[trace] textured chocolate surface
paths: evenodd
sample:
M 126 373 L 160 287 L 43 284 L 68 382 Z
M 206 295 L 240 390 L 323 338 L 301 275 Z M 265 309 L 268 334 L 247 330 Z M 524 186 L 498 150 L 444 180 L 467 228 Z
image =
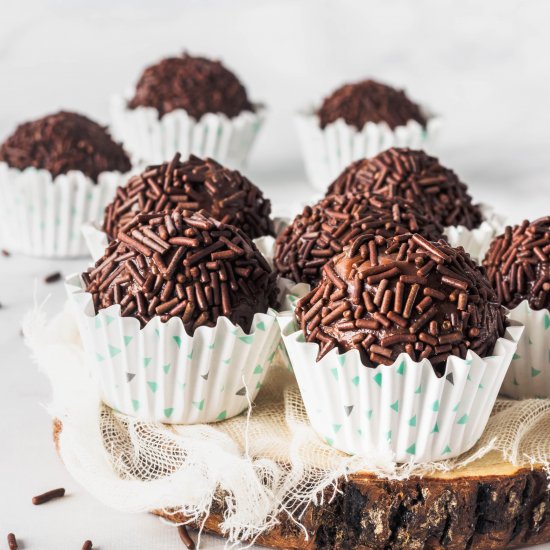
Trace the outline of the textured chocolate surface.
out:
M 504 306 L 510 309 L 515 308 L 522 300 L 527 300 L 531 308 L 537 310 L 550 308 L 550 215 L 531 222 L 526 220 L 520 225 L 506 227 L 504 233 L 494 239 L 487 253 L 483 262 L 490 280 Z
M 383 194 L 389 197 L 399 196 L 415 202 L 444 226 L 463 225 L 470 229 L 477 228 L 483 222 L 480 207 L 474 205 L 465 185 L 453 171 L 441 165 L 437 158 L 427 155 L 424 151 L 401 148 L 391 148 L 372 158 L 357 161 L 348 166 L 342 173 L 329 187 L 327 195 L 348 193 L 361 194 L 372 192 Z
M 452 355 L 464 358 L 470 349 L 482 357 L 490 355 L 497 339 L 504 333 L 505 317 L 496 295 L 484 273 L 461 248 L 452 248 L 444 241 L 430 242 L 417 234 L 408 234 L 388 239 L 371 235 L 360 236 L 338 256 L 324 266 L 322 280 L 297 304 L 296 315 L 307 341 L 319 343 L 319 359 L 335 347 L 342 353 L 351 349 L 359 349 L 364 365 L 375 368 L 378 364 L 392 364 L 400 352 L 405 352 L 417 361 L 428 358 L 439 376 L 444 373 L 447 358 Z
M 210 159 L 203 160 L 194 156 L 181 163 L 178 153 L 171 162 L 147 167 L 142 174 L 132 177 L 126 185 L 118 188 L 114 200 L 105 209 L 103 228 L 110 238 L 116 237 L 119 230 L 139 212 L 145 213 L 171 209 L 178 206 L 188 210 L 205 210 L 211 216 L 223 223 L 235 225 L 241 229 L 251 238 L 274 234 L 273 225 L 270 215 L 271 211 L 271 204 L 257 187 L 237 171 L 230 170 Z
M 225 316 L 248 332 L 255 312 L 267 312 L 268 307 L 276 306 L 276 278 L 266 261 L 249 238 L 240 230 L 232 226 L 220 223 L 199 213 L 176 209 L 169 213 L 165 212 L 137 215 L 108 247 L 103 257 L 83 275 L 86 290 L 92 294 L 96 311 L 120 303 L 122 316 L 136 317 L 143 326 L 155 316 L 160 316 L 162 321 L 175 317 L 181 318 L 187 331 L 191 336 L 199 326 L 214 326 L 219 316 Z
M 361 131 L 367 122 L 379 123 L 386 122 L 392 130 L 398 126 L 406 125 L 408 121 L 413 120 L 419 122 L 422 126 L 426 126 L 426 119 L 418 105 L 410 100 L 402 90 L 398 90 L 390 86 L 371 80 L 366 80 L 353 84 L 345 84 L 326 97 L 317 112 L 322 128 L 341 118 L 348 124 Z
M 388 237 L 411 232 L 418 232 L 429 240 L 439 240 L 443 235 L 443 226 L 426 214 L 415 204 L 399 197 L 389 198 L 382 195 L 371 194 L 361 195 L 349 194 L 345 195 L 332 195 L 324 198 L 312 206 L 307 206 L 277 238 L 274 263 L 276 271 L 282 276 L 298 282 L 305 282 L 312 285 L 319 281 L 323 265 L 360 234 L 368 233 Z
M 118 171 L 122 173 L 129 171 L 131 167 L 130 160 L 121 146 L 112 140 L 106 129 L 84 116 L 76 113 L 62 111 L 30 122 L 19 125 L 0 147 L 0 161 L 6 162 L 9 166 L 22 170 L 29 167 L 48 170 L 54 177 L 72 170 L 79 170 L 96 182 L 99 174 L 108 171 Z
M 133 109 L 140 106 L 156 108 L 160 117 L 176 109 L 183 109 L 192 117 L 198 121 L 205 113 L 222 113 L 231 118 L 238 116 L 243 111 L 255 111 L 247 96 L 246 90 L 236 76 L 219 62 L 200 57 L 195 57 L 185 54 L 180 57 L 167 58 L 145 69 L 136 86 L 134 97 L 129 101 L 129 107 Z

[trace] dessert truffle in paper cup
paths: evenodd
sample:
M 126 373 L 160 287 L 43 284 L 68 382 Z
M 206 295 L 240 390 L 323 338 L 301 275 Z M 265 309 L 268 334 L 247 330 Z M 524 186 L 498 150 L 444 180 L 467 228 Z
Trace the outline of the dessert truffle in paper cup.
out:
M 130 162 L 120 145 L 116 144 L 102 127 L 82 115 L 66 112 L 60 112 L 19 126 L 15 131 L 0 147 L 0 245 L 8 250 L 43 257 L 73 257 L 86 255 L 86 246 L 80 232 L 81 224 L 90 221 L 100 222 L 106 205 L 112 198 L 118 185 L 125 179 L 125 173 L 131 169 Z
M 506 227 L 503 234 L 494 239 L 483 263 L 487 270 L 488 276 L 504 306 L 509 309 L 508 318 L 524 325 L 525 329 L 500 392 L 512 398 L 550 398 L 550 215 L 532 222 L 526 221 L 519 225 Z
M 324 191 L 328 183 L 338 176 L 352 161 L 373 156 L 393 146 L 429 149 L 437 135 L 440 125 L 440 119 L 430 114 L 408 98 L 404 92 L 371 80 L 366 80 L 353 84 L 347 84 L 339 88 L 326 98 L 318 109 L 305 111 L 297 115 L 296 122 L 308 178 L 315 188 Z
M 360 160 L 350 164 L 328 188 L 326 195 L 352 193 L 356 195 L 368 193 L 378 193 L 391 197 L 402 197 L 413 202 L 445 227 L 445 233 L 450 244 L 455 247 L 462 246 L 475 260 L 480 260 L 490 244 L 491 240 L 502 227 L 502 219 L 493 213 L 490 208 L 474 204 L 466 186 L 452 170 L 440 164 L 439 160 L 423 151 L 404 148 L 392 148 L 373 157 Z
M 186 156 L 192 154 L 210 157 L 236 168 L 241 167 L 245 162 L 265 117 L 265 108 L 251 103 L 244 87 L 235 75 L 219 62 L 185 54 L 180 57 L 167 58 L 145 69 L 134 91 L 125 97 L 115 96 L 111 102 L 112 129 L 115 136 L 122 141 L 136 163 L 158 163 L 170 158 L 178 151 Z
M 281 317 L 283 340 L 291 360 L 311 423 L 320 436 L 331 446 L 351 454 L 391 455 L 396 462 L 426 462 L 457 456 L 471 448 L 482 433 L 515 350 L 521 327 L 505 327 L 504 311 L 483 272 L 462 249 L 453 249 L 445 241 L 429 242 L 416 233 L 385 239 L 365 234 L 323 267 L 322 281 L 297 302 L 294 316 Z
M 241 413 L 256 396 L 274 356 L 280 337 L 274 307 L 277 302 L 277 288 L 274 275 L 265 260 L 247 236 L 238 229 L 198 214 L 177 209 L 170 212 L 137 215 L 108 247 L 102 259 L 80 277 L 72 277 L 68 286 L 93 377 L 97 382 L 104 401 L 116 410 L 145 420 L 172 423 L 199 423 L 220 421 Z

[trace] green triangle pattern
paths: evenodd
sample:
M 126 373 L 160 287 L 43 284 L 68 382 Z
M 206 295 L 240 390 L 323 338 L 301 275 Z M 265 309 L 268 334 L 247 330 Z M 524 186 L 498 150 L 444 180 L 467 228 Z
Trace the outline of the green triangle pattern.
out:
M 120 353 L 121 351 L 120 349 L 111 345 L 108 345 L 109 354 L 111 358 L 114 357 Z
M 380 386 L 382 385 L 382 374 L 383 373 L 379 372 L 373 378 L 377 385 Z
M 535 377 L 541 374 L 542 371 L 540 370 L 538 370 L 533 367 L 531 367 L 531 376 L 534 377 Z
M 337 357 L 340 365 L 343 366 L 345 362 L 345 356 L 343 355 L 338 355 Z
M 335 433 L 338 433 L 342 426 L 341 424 L 333 424 L 333 429 Z
M 468 415 L 466 414 L 464 414 L 457 422 L 457 424 L 463 425 L 467 423 L 468 419 Z
M 446 445 L 444 449 L 443 450 L 442 454 L 447 454 L 451 452 L 451 449 L 449 445 Z
M 417 418 L 415 414 L 409 421 L 409 425 L 412 427 L 416 427 L 417 423 Z
M 545 330 L 549 329 L 550 327 L 550 315 L 548 314 L 546 314 L 544 320 L 544 324 Z
M 338 374 L 338 370 L 336 368 L 332 368 L 331 371 L 332 374 L 335 380 L 338 380 L 339 376 Z
M 272 362 L 275 356 L 276 352 L 277 351 L 274 351 L 269 355 L 268 360 L 270 363 Z
M 174 409 L 172 408 L 165 408 L 164 410 L 164 414 L 166 418 L 170 418 L 173 413 Z
M 258 390 L 262 387 L 262 383 L 261 382 L 257 382 L 256 387 L 257 391 Z
M 440 406 L 440 402 L 441 401 L 437 400 L 432 404 L 432 411 L 437 412 L 439 411 Z
M 193 401 L 192 404 L 200 411 L 202 411 L 204 409 L 204 405 L 205 401 L 203 398 L 202 400 L 197 402 Z
M 112 317 L 108 315 L 106 315 L 106 323 L 107 325 L 111 324 L 114 320 L 114 317 Z
M 437 421 L 434 426 L 434 428 L 433 428 L 431 433 L 439 433 L 439 429 Z
M 422 393 L 422 387 L 420 384 L 416 390 L 415 389 L 415 394 L 419 394 Z
M 334 440 L 332 438 L 326 437 L 324 439 L 327 444 L 332 447 L 334 442 Z
M 192 360 L 193 356 L 193 350 L 187 355 L 187 359 Z
M 140 406 L 140 402 L 137 400 L 132 400 L 132 406 L 135 412 L 136 411 L 138 410 Z
M 156 382 L 152 381 L 148 381 L 147 384 L 153 393 L 157 393 L 156 392 L 158 388 L 158 384 Z
M 398 412 L 399 408 L 399 402 L 397 399 L 395 402 L 390 405 L 390 408 L 396 412 Z
M 515 353 L 514 352 L 513 359 L 511 360 L 516 360 L 521 359 L 521 356 L 519 354 Z
M 254 374 L 261 374 L 263 371 L 264 370 L 262 366 L 261 365 L 257 365 L 254 370 L 253 373 Z
M 129 344 L 133 339 L 133 337 L 131 336 L 125 336 L 123 337 L 125 346 L 128 346 Z
M 165 374 L 168 374 L 171 368 L 171 364 L 169 363 L 164 365 L 163 366 L 162 368 Z
M 351 379 L 352 383 L 356 386 L 358 386 L 360 380 L 359 376 L 356 376 Z
M 208 348 L 209 349 L 214 349 L 215 345 L 214 343 L 213 343 L 209 345 Z
M 414 443 L 406 449 L 406 453 L 413 455 L 416 453 L 416 444 Z
M 216 418 L 217 421 L 221 421 L 226 419 L 227 415 L 227 411 L 225 410 L 224 410 L 218 414 Z
M 238 339 L 247 344 L 249 345 L 253 343 L 253 336 L 251 335 L 247 336 L 238 337 L 240 338 Z
M 182 341 L 181 337 L 177 336 L 173 336 L 173 339 L 176 343 L 179 349 L 180 347 L 181 349 L 181 345 Z
M 392 436 L 392 432 L 391 430 L 386 433 L 386 438 L 389 442 L 391 440 Z
M 259 321 L 261 322 L 257 323 L 256 328 L 262 331 L 265 331 L 266 329 L 265 325 L 263 321 Z
M 229 364 L 231 360 L 231 358 L 229 358 L 224 360 L 223 361 L 224 364 Z
M 370 419 L 371 421 L 371 419 L 373 415 L 373 409 L 369 409 L 366 414 L 369 421 Z
M 453 407 L 452 411 L 454 412 L 457 412 L 460 404 L 460 402 L 459 402 Z
M 145 368 L 148 367 L 152 360 L 152 358 L 150 357 L 144 357 L 143 359 L 143 363 Z
M 396 373 L 400 375 L 404 375 L 405 369 L 405 363 L 403 360 L 398 367 L 397 366 Z
M 96 317 L 95 320 L 95 327 L 96 329 L 101 328 L 101 321 L 99 317 Z
M 100 362 L 104 361 L 104 357 L 98 353 L 96 351 L 96 359 L 99 363 Z
M 155 331 L 156 336 L 159 337 L 160 337 L 160 333 L 159 329 L 156 328 Z

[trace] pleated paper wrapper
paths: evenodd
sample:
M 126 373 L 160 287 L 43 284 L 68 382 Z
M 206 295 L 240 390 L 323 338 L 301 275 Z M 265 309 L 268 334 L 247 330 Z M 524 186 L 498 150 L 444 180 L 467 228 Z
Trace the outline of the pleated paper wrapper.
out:
M 81 232 L 81 226 L 86 222 L 102 222 L 105 207 L 112 199 L 118 185 L 126 181 L 127 175 L 116 172 L 105 172 L 99 175 L 97 184 L 80 171 L 72 171 L 53 178 L 50 172 L 29 167 L 23 171 L 9 167 L 6 163 L 0 162 L 0 246 L 12 252 L 47 258 L 66 258 L 87 256 L 87 247 Z
M 308 179 L 313 187 L 324 192 L 332 181 L 352 162 L 364 158 L 369 158 L 393 146 L 429 150 L 436 138 L 441 125 L 441 118 L 429 116 L 426 128 L 413 119 L 403 126 L 398 126 L 393 130 L 385 123 L 367 123 L 361 131 L 339 119 L 322 129 L 319 118 L 311 109 L 296 116 L 296 123 Z
M 449 357 L 443 377 L 437 377 L 429 360 L 415 362 L 405 353 L 400 354 L 393 364 L 370 368 L 363 366 L 357 349 L 339 355 L 335 348 L 317 362 L 318 344 L 306 342 L 303 334 L 296 325 L 293 312 L 278 317 L 284 344 L 289 356 L 311 424 L 320 437 L 329 445 L 348 454 L 380 456 L 391 456 L 394 462 L 428 462 L 456 457 L 473 447 L 483 433 L 507 370 L 515 352 L 523 327 L 516 325 L 508 327 L 505 336 L 497 340 L 492 356 L 481 358 L 470 350 L 465 359 Z M 294 293 L 294 303 L 303 290 Z
M 202 158 L 209 157 L 231 168 L 237 169 L 243 166 L 265 118 L 266 110 L 258 104 L 255 112 L 244 111 L 234 118 L 229 118 L 222 114 L 207 113 L 198 121 L 188 115 L 186 111 L 178 109 L 166 114 L 159 119 L 157 109 L 150 107 L 139 107 L 133 110 L 127 107 L 128 99 L 122 96 L 114 96 L 111 101 L 111 130 L 114 137 L 123 143 L 125 150 L 130 153 L 135 164 L 158 164 L 170 160 L 178 151 L 184 160 L 192 153 Z
M 497 213 L 489 206 L 484 204 L 480 204 L 483 220 L 479 227 L 471 230 L 462 225 L 445 227 L 444 231 L 445 235 L 450 245 L 454 247 L 462 246 L 469 255 L 479 263 L 482 261 L 494 237 L 504 231 L 505 223 L 505 218 Z
M 550 398 L 550 309 L 533 310 L 525 299 L 515 308 L 509 311 L 508 318 L 513 321 L 523 324 L 525 328 L 504 381 L 501 392 L 505 396 L 517 399 L 544 398 Z
M 220 316 L 215 327 L 199 327 L 192 337 L 187 334 L 180 318 L 174 318 L 163 324 L 157 316 L 142 329 L 137 319 L 120 316 L 120 306 L 116 305 L 102 310 L 95 314 L 90 294 L 83 291 L 80 276 L 75 274 L 66 281 L 67 290 L 74 309 L 92 377 L 97 383 L 104 402 L 117 411 L 147 421 L 174 424 L 190 424 L 216 422 L 235 416 L 246 410 L 257 395 L 280 342 L 280 333 L 274 309 L 254 316 L 250 335 L 225 318 Z

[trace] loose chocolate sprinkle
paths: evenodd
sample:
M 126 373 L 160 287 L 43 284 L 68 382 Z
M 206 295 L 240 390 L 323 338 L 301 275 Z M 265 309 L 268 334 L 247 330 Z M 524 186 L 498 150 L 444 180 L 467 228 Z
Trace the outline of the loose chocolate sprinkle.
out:
M 54 283 L 59 281 L 60 279 L 61 281 L 62 276 L 60 272 L 54 272 L 44 277 L 44 282 L 48 284 Z
M 4 249 L 2 249 L 1 254 L 2 252 L 2 256 L 6 257 L 10 257 L 11 255 L 11 254 L 8 250 Z
M 195 544 L 194 542 L 190 536 L 185 525 L 181 525 L 179 526 L 178 527 L 178 532 L 181 540 L 189 550 L 194 550 L 195 548 Z
M 401 352 L 407 353 L 416 361 L 429 359 L 439 377 L 444 373 L 447 358 L 452 354 L 464 358 L 469 349 L 483 357 L 491 353 L 498 337 L 503 336 L 505 325 L 504 311 L 483 271 L 462 248 L 452 248 L 443 240 L 432 242 L 417 234 L 405 234 L 386 239 L 371 235 L 362 235 L 324 266 L 321 281 L 311 292 L 299 301 L 296 310 L 296 318 L 308 342 L 317 342 L 320 346 L 318 360 L 335 347 L 340 353 L 357 348 L 366 367 L 375 367 L 379 364 L 392 364 Z M 379 265 L 376 269 L 385 268 L 375 276 L 365 274 L 374 269 L 366 242 L 376 242 Z M 456 286 L 450 272 L 461 283 L 459 291 Z M 428 270 L 422 269 L 432 262 L 436 266 Z
M 243 111 L 255 111 L 247 96 L 246 90 L 236 76 L 219 62 L 200 57 L 195 57 L 185 54 L 180 57 L 167 58 L 145 69 L 137 84 L 134 96 L 127 106 L 132 109 L 140 106 L 153 107 L 158 111 L 159 118 L 176 109 L 183 109 L 192 117 L 198 121 L 205 113 L 222 113 L 231 118 L 235 117 Z
M 36 496 L 32 498 L 32 503 L 35 505 L 40 505 L 48 502 L 54 499 L 62 497 L 65 495 L 65 488 L 58 488 Z
M 380 236 L 381 242 L 385 238 L 411 232 L 419 232 L 430 240 L 439 240 L 443 235 L 443 227 L 410 201 L 397 197 L 390 199 L 382 195 L 371 194 L 359 195 L 349 193 L 345 195 L 329 195 L 312 206 L 307 206 L 279 236 L 276 242 L 274 265 L 276 270 L 281 276 L 300 282 L 315 284 L 321 277 L 322 268 L 329 259 L 342 251 L 344 247 L 360 235 L 367 234 Z M 357 239 L 356 246 L 368 246 L 372 264 L 376 267 L 377 240 L 364 240 Z M 383 271 L 371 266 L 369 283 L 385 277 Z
M 504 233 L 494 239 L 483 261 L 490 281 L 504 306 L 511 309 L 517 306 L 521 301 L 526 300 L 531 308 L 537 310 L 550 308 L 550 215 L 531 222 L 525 220 L 519 225 L 506 227 Z
M 30 167 L 48 170 L 54 177 L 72 170 L 79 170 L 96 182 L 100 173 L 110 171 L 128 172 L 131 167 L 130 160 L 120 145 L 114 142 L 105 128 L 82 115 L 70 112 L 62 111 L 18 126 L 15 131 L 0 147 L 0 160 L 5 162 L 10 166 L 21 170 Z
M 361 131 L 367 122 L 379 123 L 384 122 L 388 124 L 390 128 L 394 129 L 398 126 L 406 125 L 410 120 L 415 120 L 425 127 L 427 122 L 418 105 L 410 100 L 403 91 L 372 80 L 364 80 L 364 81 L 352 84 L 346 84 L 336 90 L 324 100 L 317 113 L 320 119 L 321 128 L 325 128 L 329 124 L 339 119 L 344 119 L 346 123 Z
M 7 539 L 9 550 L 16 550 L 18 549 L 18 545 L 17 540 L 14 534 L 13 533 L 9 533 L 7 537 Z
M 156 315 L 164 322 L 173 317 L 180 317 L 188 334 L 192 335 L 199 326 L 214 326 L 219 316 L 225 316 L 248 332 L 255 312 L 267 312 L 268 307 L 275 307 L 277 291 L 275 274 L 249 237 L 238 228 L 190 211 L 177 209 L 172 211 L 137 215 L 120 230 L 118 237 L 108 246 L 104 255 L 95 265 L 82 275 L 86 290 L 92 294 L 96 311 L 119 303 L 122 315 L 137 318 L 143 326 Z
M 168 163 L 147 167 L 141 174 L 131 178 L 126 185 L 118 188 L 114 200 L 106 207 L 103 226 L 104 231 L 112 238 L 138 213 L 148 213 L 171 209 L 179 206 L 188 210 L 198 211 L 203 209 L 219 221 L 237 226 L 252 238 L 274 234 L 273 224 L 270 217 L 271 203 L 255 185 L 237 171 L 227 169 L 211 159 L 203 160 L 192 155 L 188 160 L 181 162 L 179 153 Z M 167 220 L 166 232 L 170 230 L 172 221 Z
M 83 543 L 82 550 L 92 550 L 93 545 L 92 542 L 93 541 L 87 540 Z
M 462 183 L 453 171 L 441 165 L 437 158 L 427 155 L 424 151 L 401 148 L 391 148 L 372 158 L 357 161 L 348 166 L 342 173 L 329 187 L 326 195 L 352 193 L 358 195 L 368 193 L 379 193 L 391 198 L 399 196 L 414 202 L 419 205 L 443 226 L 463 225 L 470 229 L 478 227 L 483 222 L 480 207 L 473 204 L 466 185 Z

